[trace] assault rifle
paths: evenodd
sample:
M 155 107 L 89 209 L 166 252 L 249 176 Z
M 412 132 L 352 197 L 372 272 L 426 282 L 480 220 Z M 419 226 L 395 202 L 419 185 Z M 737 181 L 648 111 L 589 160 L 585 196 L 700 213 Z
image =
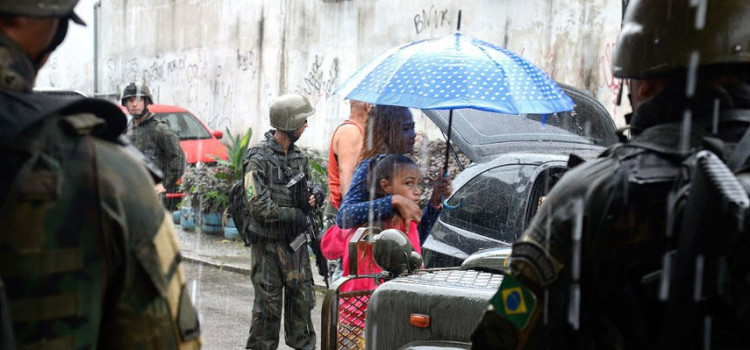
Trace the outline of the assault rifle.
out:
M 301 247 L 307 241 L 316 257 L 316 265 L 318 269 L 318 273 L 323 277 L 327 287 L 328 285 L 328 271 L 327 262 L 320 248 L 320 235 L 315 216 L 322 206 L 325 199 L 325 192 L 321 185 L 305 181 L 305 173 L 299 173 L 291 178 L 286 187 L 295 194 L 296 199 L 306 215 L 307 225 L 304 231 L 304 235 L 298 236 L 290 245 L 295 251 Z M 310 207 L 308 201 L 311 194 L 315 196 L 316 204 L 315 208 Z
M 738 177 L 715 155 L 709 151 L 702 151 L 685 161 L 681 178 L 676 180 L 672 195 L 667 237 L 670 241 L 670 248 L 665 257 L 660 294 L 660 298 L 665 301 L 665 315 L 657 349 L 688 347 L 683 343 L 690 340 L 684 336 L 686 330 L 711 329 L 710 318 L 715 313 L 725 319 L 742 320 L 745 315 L 733 314 L 737 310 L 745 310 L 749 299 L 743 290 L 747 285 L 746 276 L 750 261 L 747 255 L 747 223 L 750 212 L 750 200 Z M 703 343 L 711 342 L 711 331 L 704 334 Z

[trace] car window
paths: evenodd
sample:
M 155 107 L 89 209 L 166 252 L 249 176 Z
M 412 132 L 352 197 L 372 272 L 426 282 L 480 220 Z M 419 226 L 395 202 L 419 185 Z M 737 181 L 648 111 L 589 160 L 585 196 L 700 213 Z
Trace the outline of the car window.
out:
M 554 140 L 572 142 L 591 143 L 603 146 L 609 145 L 617 141 L 614 126 L 610 120 L 598 117 L 593 117 L 575 112 L 567 112 L 544 115 L 530 114 L 520 116 L 503 114 L 473 109 L 463 109 L 454 111 L 453 127 L 459 134 L 470 135 L 474 143 L 478 145 L 521 140 Z M 436 113 L 447 113 L 440 111 Z
M 535 171 L 538 165 L 514 164 L 490 169 L 474 177 L 458 190 L 454 194 L 447 202 L 451 205 L 458 205 L 463 197 L 466 203 L 456 210 L 442 210 L 441 219 L 445 223 L 494 239 L 507 242 L 515 241 L 522 232 L 524 223 L 524 214 Z
M 536 177 L 535 183 L 531 192 L 529 203 L 527 205 L 524 229 L 528 226 L 540 207 L 540 199 L 548 194 L 554 185 L 555 185 L 568 169 L 567 167 L 557 166 L 552 166 L 546 168 L 539 173 Z
M 188 113 L 174 112 L 176 113 L 159 113 L 155 115 L 163 120 L 164 120 L 175 133 L 179 136 L 180 140 L 184 140 L 207 139 L 212 137 L 203 125 L 190 114 Z
M 570 134 L 582 137 L 597 145 L 604 146 L 608 146 L 618 141 L 617 140 L 614 126 L 609 119 L 599 118 L 586 118 L 575 112 L 566 112 L 547 115 L 525 115 L 524 118 L 540 122 L 541 127 L 539 131 L 545 133 L 557 133 L 561 130 Z

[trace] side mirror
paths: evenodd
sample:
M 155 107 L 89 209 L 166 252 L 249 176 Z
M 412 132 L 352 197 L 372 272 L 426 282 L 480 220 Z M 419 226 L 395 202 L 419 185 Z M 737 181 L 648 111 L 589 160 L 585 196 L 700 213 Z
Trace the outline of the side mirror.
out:
M 376 263 L 379 267 L 395 276 L 401 275 L 405 272 L 410 272 L 418 268 L 422 265 L 422 258 L 412 247 L 406 235 L 401 231 L 394 229 L 388 229 L 373 237 L 373 256 Z
M 223 137 L 223 132 L 218 130 L 216 130 L 211 133 L 215 138 L 220 139 Z

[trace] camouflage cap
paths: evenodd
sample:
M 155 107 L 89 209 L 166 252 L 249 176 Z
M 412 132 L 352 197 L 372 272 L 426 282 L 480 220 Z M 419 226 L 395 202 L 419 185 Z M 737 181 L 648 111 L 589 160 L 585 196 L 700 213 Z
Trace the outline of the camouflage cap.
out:
M 14 0 L 12 1 L 4 1 L 0 2 L 0 14 L 21 16 L 44 17 L 53 17 L 68 18 L 74 22 L 81 25 L 85 25 L 85 22 L 72 11 L 77 4 L 79 0 Z

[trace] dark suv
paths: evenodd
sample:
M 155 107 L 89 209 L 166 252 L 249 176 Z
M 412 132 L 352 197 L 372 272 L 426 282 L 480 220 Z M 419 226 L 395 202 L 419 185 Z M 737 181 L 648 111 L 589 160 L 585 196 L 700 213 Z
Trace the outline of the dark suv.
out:
M 573 111 L 544 116 L 536 115 L 515 116 L 468 109 L 454 111 L 452 139 L 458 147 L 473 163 L 455 177 L 453 184 L 454 191 L 447 204 L 460 207 L 454 210 L 443 210 L 429 237 L 422 246 L 425 265 L 429 267 L 459 266 L 470 254 L 485 248 L 507 246 L 521 235 L 536 211 L 540 200 L 567 169 L 570 156 L 584 160 L 594 158 L 608 146 L 617 141 L 616 130 L 613 120 L 604 107 L 590 96 L 572 87 L 561 84 L 562 89 L 577 103 Z M 425 114 L 443 131 L 447 130 L 448 111 L 424 110 Z

